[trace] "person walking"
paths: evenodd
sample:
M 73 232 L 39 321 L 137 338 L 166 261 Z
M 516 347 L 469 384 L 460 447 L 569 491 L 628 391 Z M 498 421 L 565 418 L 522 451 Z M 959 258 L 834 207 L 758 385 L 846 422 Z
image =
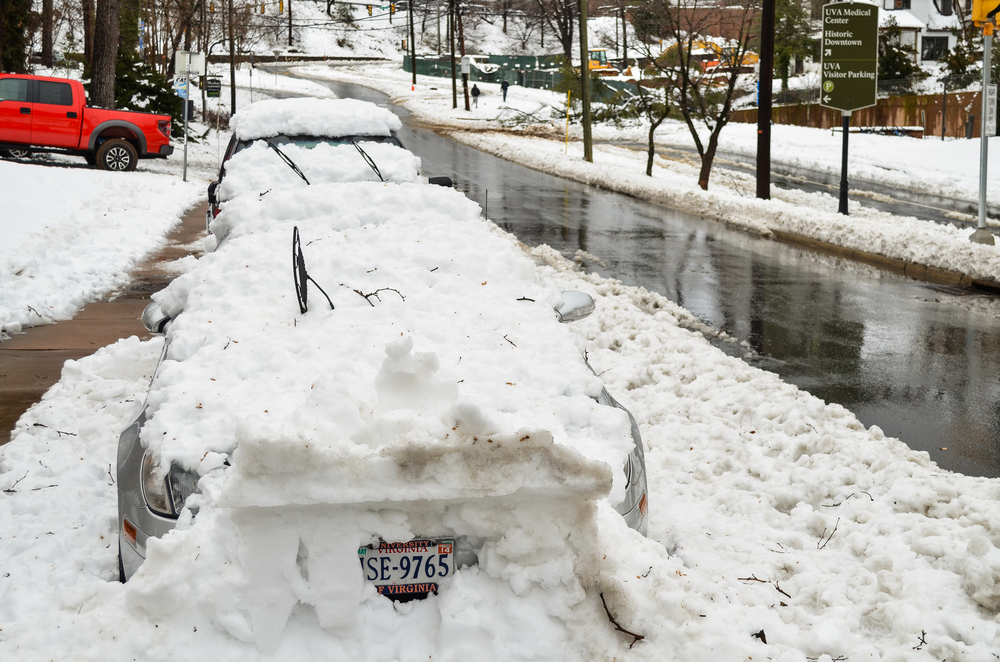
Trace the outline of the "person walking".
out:
M 502 94 L 503 98 L 503 102 L 506 102 L 509 85 L 509 83 L 506 79 L 502 81 L 501 86 Z
M 471 90 L 471 94 L 473 98 L 474 107 L 478 108 L 478 99 L 480 95 L 480 91 L 477 85 L 475 83 Z

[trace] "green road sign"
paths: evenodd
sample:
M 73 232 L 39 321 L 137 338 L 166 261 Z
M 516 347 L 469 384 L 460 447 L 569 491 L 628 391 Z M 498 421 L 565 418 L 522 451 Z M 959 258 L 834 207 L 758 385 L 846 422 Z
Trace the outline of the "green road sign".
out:
M 840 2 L 823 5 L 823 35 L 821 53 L 821 105 L 847 112 L 876 105 L 878 40 L 878 6 L 863 2 Z

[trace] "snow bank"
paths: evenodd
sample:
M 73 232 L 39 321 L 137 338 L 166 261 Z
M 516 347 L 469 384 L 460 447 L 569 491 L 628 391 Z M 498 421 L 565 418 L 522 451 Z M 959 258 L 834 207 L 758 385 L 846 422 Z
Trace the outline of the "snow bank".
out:
M 71 318 L 80 308 L 128 282 L 128 272 L 147 255 L 163 244 L 165 234 L 178 222 L 181 215 L 205 193 L 199 184 L 181 182 L 178 177 L 141 173 L 120 173 L 0 161 L 0 178 L 4 183 L 4 210 L 0 218 L 0 328 L 0 335 L 18 332 L 22 328 Z
M 387 136 L 401 128 L 401 121 L 389 110 L 364 101 L 349 99 L 296 98 L 292 99 L 270 99 L 256 102 L 239 111 L 231 120 L 231 128 L 238 138 L 248 140 L 283 135 L 338 136 L 357 135 Z

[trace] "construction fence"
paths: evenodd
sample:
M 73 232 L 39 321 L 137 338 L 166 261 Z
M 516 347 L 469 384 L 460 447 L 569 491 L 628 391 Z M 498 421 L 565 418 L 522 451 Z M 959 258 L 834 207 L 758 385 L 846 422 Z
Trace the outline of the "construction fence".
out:
M 563 54 L 534 56 L 475 55 L 470 67 L 469 82 L 500 83 L 505 80 L 512 85 L 538 89 L 555 89 L 561 82 L 563 75 L 560 70 L 564 61 Z M 452 77 L 450 56 L 424 56 L 418 55 L 416 59 L 416 74 L 421 75 L 448 78 Z M 601 80 L 599 85 L 594 86 L 592 97 L 595 102 L 607 101 L 617 92 L 623 90 L 634 90 L 635 85 L 621 81 Z M 404 59 L 404 70 L 409 73 L 413 71 L 411 57 L 407 56 Z M 461 57 L 455 56 L 456 76 L 461 77 Z

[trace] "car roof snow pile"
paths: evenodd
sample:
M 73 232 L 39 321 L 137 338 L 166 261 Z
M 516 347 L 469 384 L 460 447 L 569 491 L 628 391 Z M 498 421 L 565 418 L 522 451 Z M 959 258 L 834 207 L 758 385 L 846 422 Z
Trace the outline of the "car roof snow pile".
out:
M 372 103 L 353 99 L 333 99 L 298 98 L 262 100 L 247 106 L 232 117 L 230 127 L 238 139 L 247 140 L 284 135 L 337 136 L 357 135 L 388 136 L 402 127 L 400 119 L 389 110 Z
M 231 229 L 229 240 L 155 297 L 174 320 L 168 330 L 169 348 L 152 386 L 143 440 L 151 452 L 201 474 L 200 491 L 188 503 L 201 509 L 192 521 L 186 511 L 176 529 L 163 540 L 150 539 L 148 559 L 127 587 L 130 602 L 156 618 L 170 618 L 194 607 L 210 617 L 220 631 L 269 651 L 283 650 L 292 630 L 297 641 L 324 647 L 330 657 L 383 650 L 385 660 L 401 655 L 392 646 L 403 646 L 423 659 L 475 654 L 497 659 L 581 659 L 618 645 L 601 608 L 586 596 L 599 576 L 598 514 L 607 510 L 624 537 L 633 535 L 610 507 L 624 496 L 623 464 L 632 445 L 627 415 L 593 401 L 602 384 L 586 367 L 581 346 L 552 313 L 561 298 L 512 239 L 481 218 L 479 207 L 454 190 L 421 184 L 360 183 L 323 185 L 234 199 L 220 216 Z M 449 578 L 441 593 L 412 610 L 395 609 L 365 581 L 358 567 L 357 547 L 382 541 L 407 541 L 415 537 L 464 537 L 481 545 L 478 564 Z M 292 280 L 292 228 L 298 227 L 309 278 L 308 312 L 301 314 Z

